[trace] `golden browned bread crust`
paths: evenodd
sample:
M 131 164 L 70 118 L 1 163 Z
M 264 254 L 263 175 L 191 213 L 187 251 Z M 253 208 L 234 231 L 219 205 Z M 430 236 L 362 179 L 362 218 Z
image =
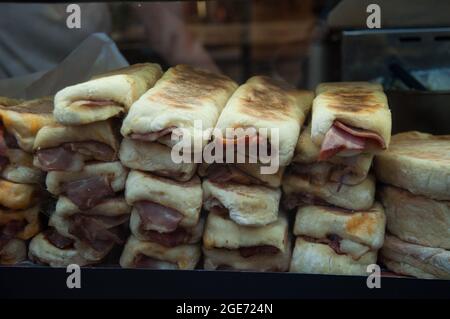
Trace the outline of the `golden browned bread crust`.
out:
M 137 99 L 155 84 L 162 74 L 161 68 L 158 64 L 150 63 L 141 63 L 100 75 L 86 82 L 76 84 L 65 88 L 59 91 L 55 96 L 55 104 L 54 115 L 56 120 L 60 123 L 66 125 L 75 125 L 86 124 L 105 120 L 126 112 Z
M 422 195 L 435 199 L 442 200 L 450 200 L 450 135 L 437 136 L 415 131 L 411 131 L 394 135 L 389 149 L 376 156 L 374 164 L 375 171 L 378 179 L 385 183 L 406 189 L 415 194 Z
M 410 243 L 403 241 L 392 235 L 386 235 L 385 242 L 381 250 L 381 258 L 384 264 L 391 270 L 397 273 L 427 279 L 450 279 L 450 251 L 439 248 L 428 247 Z
M 156 101 L 172 108 L 193 109 L 198 108 L 198 99 L 204 99 L 205 95 L 217 93 L 219 91 L 228 91 L 235 86 L 234 82 L 224 75 L 210 72 L 205 70 L 197 69 L 187 65 L 177 65 L 164 74 L 159 85 L 164 83 L 164 90 L 159 90 L 147 97 L 147 102 Z
M 361 82 L 355 81 L 357 82 L 325 82 L 318 85 L 316 89 L 316 94 L 318 95 L 325 92 L 334 92 L 354 90 L 357 91 L 378 91 L 382 92 L 383 88 L 380 84 L 376 83 L 365 82 Z
M 161 261 L 167 262 L 176 265 L 178 269 L 183 270 L 190 269 L 194 269 L 200 259 L 201 253 L 201 249 L 199 244 L 186 244 L 173 247 L 166 247 L 156 243 L 148 241 L 141 241 L 132 235 L 129 238 L 120 257 L 120 265 L 124 268 L 136 268 L 135 260 L 139 255 L 143 255 Z
M 338 121 L 346 125 L 378 134 L 383 140 L 386 147 L 389 146 L 391 134 L 391 114 L 388 105 L 387 98 L 383 91 L 376 88 L 371 88 L 370 82 L 363 86 L 358 82 L 353 86 L 349 81 L 345 88 L 324 90 L 315 97 L 313 104 L 311 127 L 311 135 L 313 142 L 317 145 L 321 145 L 324 139 L 326 134 L 335 122 Z
M 312 98 L 312 92 L 299 92 L 272 79 L 262 76 L 254 76 L 236 90 L 227 103 L 217 122 L 216 128 L 220 130 L 223 136 L 230 139 L 236 137 L 236 129 L 248 129 L 250 128 L 258 130 L 259 138 L 271 140 L 272 136 L 272 129 L 276 129 L 279 136 L 279 144 L 277 148 L 280 166 L 287 166 L 291 161 L 297 142 L 301 127 L 304 122 L 309 109 Z
M 8 181 L 0 179 L 0 206 L 1 206 L 13 209 L 24 209 L 29 207 L 35 203 L 36 199 L 36 194 L 38 193 L 38 189 L 37 185 L 27 184 L 23 184 L 15 183 Z
M 27 101 L 14 106 L 4 108 L 0 107 L 0 118 L 8 132 L 15 137 L 20 148 L 27 152 L 32 152 L 34 141 L 40 129 L 45 126 L 54 124 L 55 123 L 52 112 L 53 110 L 53 97 L 47 97 L 38 99 Z
M 385 186 L 378 190 L 380 197 L 384 206 L 387 217 L 387 228 L 392 234 L 405 241 L 425 246 L 436 247 L 440 247 L 446 249 L 450 249 L 450 201 L 441 201 L 435 200 L 422 196 L 413 194 L 405 190 L 390 186 Z
M 300 236 L 296 240 L 289 271 L 292 272 L 318 274 L 351 275 L 368 276 L 367 266 L 371 264 L 375 264 L 377 259 L 377 253 L 374 251 L 370 251 L 361 256 L 359 259 L 355 259 L 351 256 L 346 254 L 337 254 L 329 245 L 306 240 Z

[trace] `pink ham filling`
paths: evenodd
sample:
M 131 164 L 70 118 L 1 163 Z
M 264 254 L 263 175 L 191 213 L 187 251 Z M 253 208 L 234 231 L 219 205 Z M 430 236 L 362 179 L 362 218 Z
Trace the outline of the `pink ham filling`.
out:
M 53 228 L 48 228 L 44 233 L 45 237 L 51 244 L 60 249 L 66 249 L 73 248 L 74 241 L 72 239 L 65 237 L 60 234 Z
M 144 133 L 134 133 L 130 135 L 131 139 L 143 141 L 148 142 L 153 142 L 158 140 L 159 139 L 172 133 L 172 131 L 177 127 L 172 126 L 162 130 L 154 132 Z
M 82 210 L 86 210 L 91 208 L 99 204 L 107 198 L 113 197 L 115 193 L 111 186 L 109 178 L 105 176 L 94 176 L 87 178 L 83 179 L 69 182 L 65 183 L 62 187 L 63 191 L 70 200 Z
M 134 205 L 141 219 L 142 228 L 145 230 L 154 230 L 163 233 L 172 232 L 176 230 L 179 224 L 183 217 L 181 213 L 174 209 L 149 201 L 138 201 Z
M 147 240 L 154 242 L 166 247 L 174 247 L 189 242 L 190 236 L 186 230 L 182 228 L 177 228 L 174 232 L 162 233 L 155 231 L 145 231 L 145 235 Z
M 330 129 L 326 134 L 322 144 L 319 156 L 319 161 L 323 161 L 328 159 L 345 150 L 348 151 L 365 151 L 370 145 L 375 145 L 376 148 L 385 149 L 386 146 L 382 137 L 376 133 L 348 126 L 338 121 L 335 121 Z
M 116 102 L 112 100 L 110 100 L 104 99 L 106 100 L 98 99 L 90 99 L 86 100 L 79 100 L 74 102 L 74 103 L 80 104 L 84 106 L 92 107 L 111 106 L 109 105 L 115 106 L 119 106 L 119 103 Z
M 81 170 L 84 163 L 84 159 L 82 155 L 90 156 L 97 160 L 106 161 L 111 161 L 115 159 L 115 151 L 109 146 L 100 142 L 90 141 L 80 142 L 65 143 L 57 147 L 38 150 L 36 153 L 37 158 L 42 169 L 49 171 L 57 170 L 74 171 Z
M 45 149 L 37 151 L 36 155 L 40 165 L 42 169 L 44 169 L 47 171 L 61 170 L 70 171 L 74 171 L 81 170 L 83 166 L 83 158 L 81 155 L 68 150 L 62 147 L 58 147 L 56 148 Z
M 88 244 L 97 251 L 102 252 L 110 248 L 114 243 L 119 244 L 123 243 L 123 240 L 115 227 L 122 224 L 127 220 L 127 216 L 92 216 L 80 214 L 76 214 L 71 217 L 71 223 L 69 228 L 69 232 L 81 240 Z

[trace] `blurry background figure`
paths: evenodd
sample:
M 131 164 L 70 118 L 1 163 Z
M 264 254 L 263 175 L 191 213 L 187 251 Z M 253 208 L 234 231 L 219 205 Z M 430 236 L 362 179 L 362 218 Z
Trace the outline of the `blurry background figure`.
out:
M 369 30 L 366 25 L 368 0 L 210 0 L 206 1 L 179 1 L 131 3 L 117 2 L 106 4 L 93 3 L 81 4 L 82 29 L 67 29 L 66 24 L 66 4 L 0 4 L 0 78 L 16 76 L 49 69 L 59 63 L 89 35 L 95 32 L 105 32 L 114 40 L 120 51 L 131 64 L 151 61 L 160 63 L 164 69 L 172 65 L 184 63 L 221 72 L 242 83 L 254 74 L 267 75 L 287 82 L 297 87 L 312 89 L 319 83 L 326 81 L 351 80 L 377 80 L 387 84 L 386 71 L 382 74 L 372 67 L 384 58 L 384 53 L 368 45 L 355 45 L 349 48 L 346 41 L 348 32 L 354 30 L 362 30 L 376 34 L 379 30 Z M 382 27 L 397 30 L 407 28 L 413 32 L 450 26 L 450 19 L 447 14 L 450 4 L 449 0 L 378 0 L 382 10 Z M 434 35 L 427 33 L 423 38 L 427 45 L 417 42 L 399 42 L 406 50 L 409 46 L 421 64 L 409 63 L 401 53 L 395 57 L 407 71 L 423 73 L 423 64 L 431 64 L 440 71 L 431 74 L 448 75 L 437 62 L 448 63 L 449 59 L 430 58 L 425 52 L 447 52 L 448 36 L 440 34 L 436 36 L 435 45 L 444 48 L 436 51 L 427 39 Z M 440 90 L 449 90 L 448 81 L 440 82 Z M 387 46 L 385 53 L 391 53 L 393 46 Z M 369 53 L 379 58 L 363 58 Z M 381 63 L 387 69 L 389 63 Z M 385 84 L 385 89 L 390 89 L 390 85 Z
M 184 63 L 217 71 L 217 67 L 199 42 L 193 38 L 183 22 L 182 3 L 151 3 L 127 5 L 126 16 L 117 16 L 117 9 L 120 9 L 117 4 L 103 4 L 95 3 L 79 4 L 81 9 L 81 29 L 69 29 L 66 24 L 66 20 L 69 15 L 66 10 L 68 4 L 17 4 L 1 3 L 0 8 L 0 78 L 14 77 L 51 69 L 59 63 L 86 38 L 91 34 L 97 32 L 111 33 L 113 25 L 124 25 L 111 20 L 113 18 L 139 20 L 144 29 L 146 38 L 144 42 L 147 48 L 150 44 L 151 55 L 158 55 L 161 60 L 170 65 Z
M 68 4 L 0 4 L 0 78 L 15 77 L 52 68 L 60 62 L 93 32 L 105 32 L 115 41 L 121 52 L 131 64 L 146 61 L 158 62 L 165 68 L 175 64 L 184 63 L 216 71 L 220 71 L 241 83 L 254 74 L 269 75 L 286 81 L 297 86 L 307 86 L 308 68 L 311 45 L 322 33 L 317 30 L 321 13 L 326 4 L 336 2 L 328 0 L 213 0 L 207 1 L 152 2 L 134 3 L 81 3 L 81 29 L 67 29 L 66 20 L 69 15 L 66 10 Z

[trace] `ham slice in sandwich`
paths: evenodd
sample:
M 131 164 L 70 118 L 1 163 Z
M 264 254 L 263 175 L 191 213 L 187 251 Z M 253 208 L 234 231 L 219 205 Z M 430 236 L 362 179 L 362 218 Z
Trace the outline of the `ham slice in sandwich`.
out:
M 125 183 L 128 172 L 128 170 L 121 165 L 118 161 L 106 163 L 94 163 L 86 165 L 80 172 L 53 171 L 48 173 L 46 179 L 47 190 L 52 194 L 57 196 L 64 195 L 82 210 L 87 210 L 99 204 L 105 200 L 114 197 L 116 193 L 122 191 L 125 187 Z
M 326 83 L 319 85 L 316 91 L 317 95 L 313 103 L 311 126 L 311 137 L 313 142 L 320 147 L 319 160 L 323 161 L 335 156 L 351 156 L 363 153 L 378 153 L 389 146 L 391 131 L 391 115 L 386 97 L 380 86 L 358 82 L 353 85 L 350 81 L 342 83 Z
M 184 244 L 194 244 L 200 242 L 203 232 L 204 222 L 201 218 L 194 227 L 176 227 L 174 230 L 166 232 L 161 232 L 150 227 L 149 226 L 149 219 L 145 219 L 147 216 L 143 216 L 143 212 L 138 209 L 134 209 L 131 215 L 130 222 L 130 228 L 131 232 L 138 240 L 145 241 L 151 241 L 166 247 L 173 247 Z
M 86 162 L 93 161 L 99 161 L 108 162 L 117 160 L 117 155 L 119 144 L 114 132 L 112 122 L 108 121 L 104 121 L 80 126 L 64 126 L 57 124 L 43 127 L 38 133 L 34 145 L 34 165 L 45 171 L 78 171 L 82 170 Z
M 129 205 L 133 205 L 132 216 L 132 221 L 131 225 L 137 237 L 142 238 L 148 238 L 152 237 L 158 239 L 158 233 L 168 237 L 170 232 L 174 235 L 181 232 L 180 228 L 189 233 L 198 232 L 197 228 L 202 204 L 202 190 L 200 180 L 196 175 L 189 182 L 179 182 L 147 173 L 132 170 L 128 176 L 126 184 L 125 198 Z
M 97 262 L 103 259 L 111 250 L 117 244 L 124 244 L 124 237 L 123 226 L 128 226 L 131 208 L 125 201 L 124 196 L 118 196 L 106 199 L 97 205 L 87 210 L 82 210 L 68 198 L 64 196 L 60 196 L 56 205 L 55 211 L 51 216 L 49 222 L 49 226 L 54 227 L 57 232 L 65 238 L 73 240 L 74 247 L 81 255 L 85 259 L 93 262 Z
M 325 160 L 319 161 L 320 147 L 313 143 L 311 136 L 311 127 L 309 124 L 301 133 L 297 145 L 294 158 L 287 174 L 299 174 L 309 176 L 312 182 L 319 185 L 323 185 L 329 182 L 337 182 L 346 185 L 357 185 L 365 180 L 371 167 L 374 155 L 369 153 L 363 153 L 345 157 L 337 156 L 333 156 Z

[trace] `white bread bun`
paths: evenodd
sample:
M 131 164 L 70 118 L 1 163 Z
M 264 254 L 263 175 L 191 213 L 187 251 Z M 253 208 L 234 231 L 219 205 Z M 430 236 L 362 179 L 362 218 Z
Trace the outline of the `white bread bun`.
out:
M 332 248 L 325 244 L 317 243 L 308 241 L 300 237 L 299 236 L 296 240 L 289 271 L 292 272 L 312 274 L 350 275 L 361 276 L 366 276 L 370 273 L 367 272 L 367 266 L 371 264 L 375 264 L 377 260 L 377 253 L 372 251 L 365 254 L 356 260 L 350 256 L 337 254 Z
M 125 246 L 120 259 L 120 265 L 124 268 L 136 268 L 135 262 L 139 255 L 143 255 L 159 261 L 168 262 L 170 269 L 190 270 L 194 269 L 200 259 L 201 253 L 200 245 L 196 244 L 188 245 L 181 245 L 170 248 L 163 246 L 153 242 L 144 241 L 140 241 L 133 236 L 130 236 Z M 166 266 L 162 266 L 163 269 Z
M 147 142 L 139 141 L 128 138 L 124 138 L 121 144 L 119 154 L 120 161 L 126 166 L 133 169 L 150 172 L 160 176 L 168 177 L 180 181 L 187 181 L 191 179 L 196 172 L 197 164 L 195 163 L 176 163 L 172 160 L 171 153 L 171 148 L 165 145 L 155 142 Z
M 389 232 L 404 241 L 424 246 L 434 247 L 439 248 L 450 249 L 450 201 L 438 201 L 422 196 L 413 194 L 405 190 L 390 186 L 383 186 L 379 191 L 380 198 L 385 208 L 387 219 L 387 228 Z
M 133 103 L 143 94 L 155 84 L 162 74 L 161 68 L 158 64 L 148 63 L 137 64 L 94 77 L 92 80 L 67 87 L 59 91 L 55 96 L 55 104 L 54 115 L 56 120 L 63 125 L 77 125 L 91 123 L 105 120 L 122 113 L 126 113 Z M 85 105 L 90 101 L 106 101 L 111 103 L 99 105 Z
M 376 133 L 382 138 L 387 148 L 390 142 L 392 121 L 387 99 L 383 91 L 370 89 L 369 83 L 366 87 L 361 87 L 358 83 L 353 88 L 349 82 L 348 88 L 336 90 L 325 90 L 316 96 L 313 103 L 311 126 L 311 135 L 313 142 L 317 145 L 321 145 L 327 132 L 329 131 L 335 121 L 339 121 L 346 125 Z
M 376 156 L 374 164 L 375 172 L 378 179 L 385 183 L 406 189 L 415 194 L 422 195 L 435 199 L 442 200 L 450 200 L 450 135 L 443 135 L 439 136 L 413 131 L 394 135 L 389 149 Z
M 7 131 L 14 136 L 20 148 L 25 151 L 30 153 L 33 151 L 33 147 L 36 136 L 41 128 L 55 123 L 52 112 L 53 112 L 53 97 L 46 97 L 32 100 L 25 101 L 17 105 L 5 108 L 0 107 L 0 118 Z
M 384 264 L 391 270 L 397 273 L 425 279 L 450 279 L 450 251 L 439 248 L 433 248 L 405 242 L 392 235 L 387 235 L 385 239 L 385 243 L 381 251 L 381 257 Z
M 140 171 L 132 170 L 127 178 L 125 196 L 127 202 L 130 206 L 139 201 L 150 201 L 160 205 L 174 209 L 183 215 L 183 217 L 178 226 L 185 227 L 194 227 L 198 222 L 202 205 L 202 189 L 200 179 L 196 176 L 188 182 L 179 182 Z
M 221 206 L 227 209 L 229 213 L 230 219 L 238 224 L 248 226 L 263 226 L 276 221 L 278 216 L 281 193 L 280 189 L 274 189 L 262 186 L 253 185 L 249 186 L 232 183 L 222 184 L 212 182 L 206 179 L 202 185 L 203 189 L 204 207 L 208 210 L 216 205 Z
M 298 209 L 293 231 L 294 235 L 299 236 L 306 236 L 319 239 L 325 238 L 329 235 L 338 235 L 341 239 L 341 250 L 353 256 L 359 256 L 351 251 L 345 251 L 345 241 L 350 241 L 363 246 L 365 252 L 372 250 L 378 250 L 382 245 L 384 241 L 386 219 L 383 208 L 379 203 L 375 202 L 373 206 L 368 210 L 356 211 L 354 212 L 333 207 L 321 206 L 303 206 Z
M 276 221 L 267 225 L 259 227 L 248 227 L 237 224 L 224 215 L 220 214 L 220 211 L 212 209 L 208 215 L 203 236 L 203 246 L 207 249 L 217 248 L 236 249 L 243 247 L 264 246 L 272 246 L 278 248 L 283 254 L 286 246 L 286 241 L 289 240 L 288 235 L 288 222 L 285 214 L 280 214 Z
M 370 174 L 364 181 L 357 185 L 350 186 L 332 182 L 328 182 L 323 185 L 313 184 L 308 176 L 297 174 L 286 174 L 283 179 L 282 186 L 285 197 L 285 199 L 290 197 L 297 198 L 313 199 L 314 202 L 323 202 L 347 209 L 352 210 L 364 210 L 369 209 L 373 206 L 375 193 L 375 178 Z
M 204 247 L 203 249 L 204 257 L 204 270 L 218 270 L 222 269 L 229 270 L 247 271 L 270 272 L 274 271 L 279 272 L 284 272 L 288 270 L 291 256 L 291 239 L 285 241 L 283 250 L 274 255 L 266 254 L 258 254 L 247 257 L 243 257 L 238 250 L 223 249 L 217 248 L 208 249 Z

